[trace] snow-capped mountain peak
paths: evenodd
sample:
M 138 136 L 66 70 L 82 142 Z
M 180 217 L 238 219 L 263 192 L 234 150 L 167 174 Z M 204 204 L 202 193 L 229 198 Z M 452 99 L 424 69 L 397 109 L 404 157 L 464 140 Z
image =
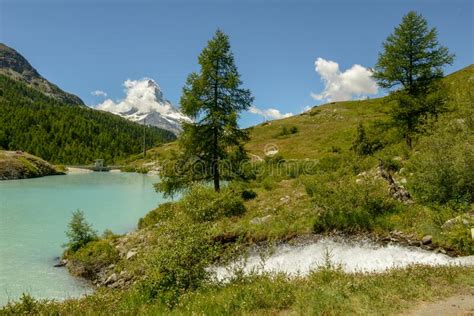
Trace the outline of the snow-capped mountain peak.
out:
M 170 101 L 166 100 L 160 87 L 153 79 L 148 78 L 144 78 L 140 80 L 126 80 L 124 83 L 126 98 L 115 102 L 109 98 L 95 107 L 97 109 L 111 112 L 133 121 L 150 125 L 169 130 L 178 135 L 181 130 L 181 122 L 188 122 L 192 121 L 177 108 L 172 105 Z

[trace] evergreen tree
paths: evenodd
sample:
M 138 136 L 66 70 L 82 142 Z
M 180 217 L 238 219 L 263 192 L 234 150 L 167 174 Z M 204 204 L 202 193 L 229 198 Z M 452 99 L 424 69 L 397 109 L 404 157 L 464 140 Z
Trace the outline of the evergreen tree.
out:
M 396 88 L 389 100 L 396 101 L 392 113 L 392 117 L 402 131 L 410 148 L 412 135 L 423 120 L 430 114 L 435 116 L 444 109 L 445 100 L 442 93 L 438 93 L 443 89 L 439 80 L 443 75 L 442 66 L 453 63 L 454 55 L 449 53 L 447 48 L 440 45 L 437 39 L 437 32 L 435 28 L 429 29 L 425 18 L 416 12 L 412 11 L 403 17 L 402 22 L 386 40 L 383 44 L 383 52 L 379 54 L 378 62 L 375 67 L 373 76 L 377 81 L 378 85 L 387 89 Z
M 367 155 L 372 153 L 371 146 L 367 138 L 367 137 L 364 126 L 360 121 L 357 128 L 357 130 L 356 137 L 353 142 L 351 149 L 353 150 L 359 155 L 364 156 L 362 155 Z
M 69 229 L 66 233 L 69 239 L 69 241 L 66 245 L 70 250 L 75 251 L 92 241 L 97 239 L 97 232 L 93 230 L 91 225 L 86 221 L 83 211 L 79 210 L 75 210 L 73 214 L 72 218 L 68 225 Z
M 247 132 L 240 129 L 237 123 L 240 112 L 248 109 L 253 102 L 253 98 L 249 90 L 241 88 L 242 83 L 234 61 L 234 57 L 231 51 L 228 36 L 218 29 L 214 37 L 210 40 L 199 56 L 200 72 L 189 74 L 180 102 L 183 112 L 193 119 L 194 123 L 183 123 L 183 131 L 179 140 L 180 154 L 176 156 L 173 164 L 163 168 L 162 173 L 162 182 L 157 185 L 157 189 L 170 195 L 184 188 L 193 182 L 202 182 L 213 181 L 215 191 L 220 191 L 220 183 L 221 179 L 230 180 L 236 176 L 235 167 L 237 163 L 242 161 L 247 157 L 242 144 L 248 139 Z

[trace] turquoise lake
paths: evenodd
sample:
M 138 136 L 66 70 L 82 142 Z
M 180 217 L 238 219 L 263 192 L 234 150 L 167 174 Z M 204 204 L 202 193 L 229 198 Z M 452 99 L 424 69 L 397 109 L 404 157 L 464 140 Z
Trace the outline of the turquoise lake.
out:
M 161 195 L 154 191 L 153 184 L 159 181 L 159 177 L 132 173 L 96 172 L 97 173 L 74 174 L 22 180 L 0 181 L 0 306 L 11 300 L 19 298 L 24 291 L 38 298 L 62 299 L 77 296 L 92 291 L 88 282 L 70 276 L 65 268 L 57 268 L 53 267 L 63 250 L 62 246 L 67 240 L 65 233 L 72 212 L 77 209 L 83 210 L 88 221 L 101 234 L 106 228 L 118 233 L 124 233 L 135 229 L 139 218 L 164 201 Z

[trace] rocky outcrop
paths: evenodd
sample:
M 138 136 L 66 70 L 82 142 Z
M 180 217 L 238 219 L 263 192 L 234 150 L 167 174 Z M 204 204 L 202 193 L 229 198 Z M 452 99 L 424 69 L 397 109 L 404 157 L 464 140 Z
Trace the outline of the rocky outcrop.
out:
M 389 186 L 389 192 L 392 197 L 397 200 L 406 204 L 409 204 L 413 202 L 411 198 L 410 193 L 401 185 L 397 184 L 397 183 L 392 176 L 385 166 L 382 160 L 379 160 L 379 164 L 377 168 L 377 174 L 381 177 L 386 180 Z
M 395 230 L 386 235 L 382 236 L 370 236 L 370 239 L 383 244 L 399 244 L 405 246 L 410 246 L 417 247 L 421 248 L 425 250 L 432 251 L 438 253 L 442 253 L 454 257 L 459 255 L 459 253 L 453 249 L 449 248 L 445 248 L 435 243 L 431 235 L 426 235 L 420 238 L 414 234 L 409 234 L 401 231 Z
M 72 94 L 65 92 L 58 87 L 47 80 L 38 73 L 24 57 L 15 50 L 0 42 L 0 73 L 16 80 L 21 81 L 27 84 L 32 88 L 40 91 L 48 96 L 67 104 L 84 105 L 83 101 L 78 97 Z
M 0 180 L 24 179 L 52 175 L 65 174 L 59 171 L 49 163 L 35 156 L 19 151 L 0 151 Z

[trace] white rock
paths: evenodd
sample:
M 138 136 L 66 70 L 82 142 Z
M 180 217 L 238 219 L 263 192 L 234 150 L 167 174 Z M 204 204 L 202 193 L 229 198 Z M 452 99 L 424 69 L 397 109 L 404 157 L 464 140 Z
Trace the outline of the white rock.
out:
M 270 220 L 272 216 L 270 215 L 269 215 L 262 217 L 258 217 L 251 220 L 250 223 L 255 225 L 259 225 L 269 221 Z
M 127 260 L 135 256 L 136 254 L 137 256 L 137 252 L 133 250 L 131 250 L 127 252 L 126 257 Z

